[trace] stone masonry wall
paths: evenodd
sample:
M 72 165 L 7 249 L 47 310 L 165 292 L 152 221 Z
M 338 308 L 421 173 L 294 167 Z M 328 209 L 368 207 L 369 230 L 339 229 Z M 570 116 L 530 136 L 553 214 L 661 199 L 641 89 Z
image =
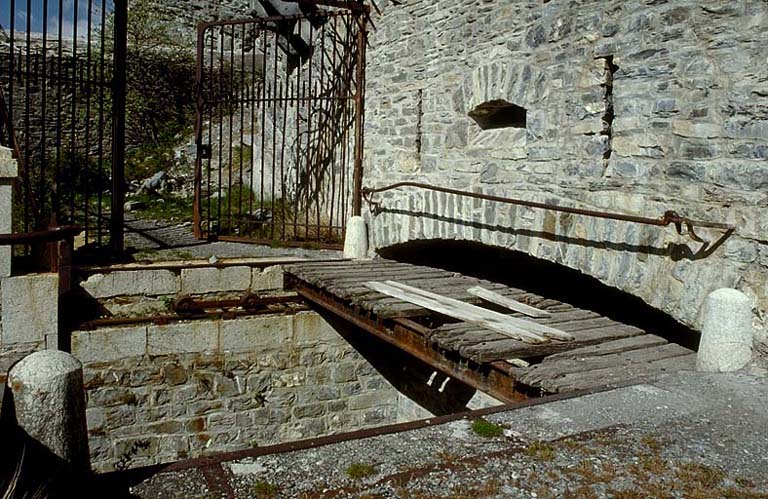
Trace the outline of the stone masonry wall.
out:
M 315 312 L 301 312 L 295 315 L 275 315 L 231 320 L 201 321 L 74 332 L 72 353 L 83 362 L 88 401 L 87 415 L 93 467 L 99 472 L 173 461 L 212 453 L 273 444 L 397 422 L 398 393 Z
M 721 245 L 707 248 L 674 230 L 542 211 L 405 188 L 382 195 L 385 212 L 370 217 L 373 247 L 380 248 L 413 240 L 464 239 L 515 250 L 571 267 L 637 296 L 691 326 L 700 327 L 700 309 L 707 293 L 722 286 L 743 290 L 754 302 L 754 323 L 759 338 L 765 338 L 768 303 L 768 195 L 768 3 L 761 1 L 550 1 L 500 2 L 436 0 L 414 0 L 397 4 L 383 0 L 381 17 L 376 17 L 368 59 L 366 109 L 366 151 L 364 185 L 376 187 L 405 179 L 515 198 L 655 217 L 670 209 L 694 219 L 729 222 L 738 230 Z M 501 99 L 527 109 L 526 127 L 483 130 L 467 115 L 481 103 Z M 714 243 L 723 232 L 698 228 L 698 234 Z

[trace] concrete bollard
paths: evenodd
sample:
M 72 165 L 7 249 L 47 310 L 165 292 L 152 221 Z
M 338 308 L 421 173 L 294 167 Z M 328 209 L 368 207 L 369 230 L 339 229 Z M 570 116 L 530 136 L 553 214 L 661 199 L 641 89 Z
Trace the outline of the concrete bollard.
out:
M 64 352 L 53 350 L 46 350 L 33 353 L 20 361 L 10 370 L 7 381 L 7 387 L 11 390 L 16 418 L 19 427 L 30 437 L 66 463 L 72 471 L 90 472 L 89 448 L 88 444 L 82 364 L 74 357 Z
M 346 258 L 357 260 L 367 259 L 368 243 L 366 223 L 361 216 L 353 216 L 347 223 L 343 255 Z
M 704 307 L 703 325 L 696 366 L 698 371 L 711 372 L 728 372 L 737 370 L 743 367 L 751 360 L 753 343 L 751 304 L 749 298 L 742 293 L 733 289 L 723 288 L 714 291 L 708 295 Z

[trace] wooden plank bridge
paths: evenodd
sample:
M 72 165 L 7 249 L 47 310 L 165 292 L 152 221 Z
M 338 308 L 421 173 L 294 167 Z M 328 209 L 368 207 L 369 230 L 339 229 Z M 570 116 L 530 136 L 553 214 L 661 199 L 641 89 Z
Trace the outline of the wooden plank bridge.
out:
M 288 266 L 285 270 L 287 286 L 294 289 L 307 300 L 427 363 L 437 370 L 505 402 L 517 400 L 527 396 L 595 389 L 653 376 L 666 371 L 694 369 L 695 352 L 636 327 L 618 322 L 594 312 L 516 288 L 439 269 L 380 259 L 367 261 L 305 262 Z M 537 343 L 526 342 L 476 324 L 449 318 L 445 315 L 401 299 L 371 289 L 371 281 L 393 281 L 431 293 L 502 312 L 508 316 L 550 326 L 573 337 L 569 340 L 550 339 Z M 479 287 L 545 312 L 526 315 L 490 304 L 469 289 Z

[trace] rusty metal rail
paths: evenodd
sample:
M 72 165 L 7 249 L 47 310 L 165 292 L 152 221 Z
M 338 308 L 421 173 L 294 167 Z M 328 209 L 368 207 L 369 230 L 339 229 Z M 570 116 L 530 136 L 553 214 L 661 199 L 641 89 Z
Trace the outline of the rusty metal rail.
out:
M 544 203 L 517 199 L 436 186 L 424 183 L 405 181 L 377 188 L 364 187 L 361 192 L 366 201 L 376 210 L 381 210 L 380 203 L 372 200 L 372 194 L 379 193 L 403 187 L 411 187 L 452 194 L 460 196 L 559 212 L 599 218 L 665 227 L 671 224 L 675 225 L 678 234 L 683 234 L 681 226 L 686 225 L 688 236 L 695 241 L 707 244 L 709 242 L 701 238 L 695 232 L 694 227 L 709 228 L 724 230 L 729 234 L 735 231 L 736 226 L 726 223 L 694 220 L 680 215 L 672 210 L 666 210 L 661 217 L 655 218 L 604 211 L 562 206 L 549 203 Z

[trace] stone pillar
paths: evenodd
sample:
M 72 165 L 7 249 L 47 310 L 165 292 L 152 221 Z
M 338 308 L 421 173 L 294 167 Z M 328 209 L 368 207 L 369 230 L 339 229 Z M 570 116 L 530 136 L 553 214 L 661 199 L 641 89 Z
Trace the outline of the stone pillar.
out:
M 58 314 L 59 276 L 53 272 L 42 274 L 32 274 L 4 278 L 2 282 L 2 332 L 0 336 L 0 344 L 6 345 L 13 344 L 32 343 L 49 348 L 58 348 Z
M 728 372 L 740 369 L 750 361 L 752 356 L 753 339 L 751 306 L 749 298 L 742 293 L 733 289 L 723 288 L 714 291 L 708 295 L 704 305 L 703 322 L 702 332 L 697 359 L 697 370 L 707 372 Z
M 360 260 L 367 258 L 368 248 L 368 242 L 367 227 L 364 219 L 360 216 L 353 216 L 347 223 L 343 254 L 345 258 Z
M 11 390 L 15 413 L 19 428 L 63 461 L 74 471 L 89 472 L 90 466 L 85 407 L 85 397 L 82 364 L 71 355 L 60 351 L 48 350 L 34 353 L 21 360 L 9 372 L 7 386 Z
M 11 153 L 11 149 L 0 146 L 0 233 L 6 234 L 12 232 L 12 199 L 13 183 L 18 175 L 18 166 Z M 11 246 L 0 246 L 0 278 L 9 276 L 11 273 Z

